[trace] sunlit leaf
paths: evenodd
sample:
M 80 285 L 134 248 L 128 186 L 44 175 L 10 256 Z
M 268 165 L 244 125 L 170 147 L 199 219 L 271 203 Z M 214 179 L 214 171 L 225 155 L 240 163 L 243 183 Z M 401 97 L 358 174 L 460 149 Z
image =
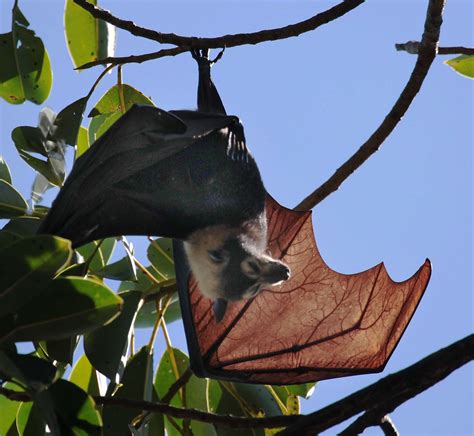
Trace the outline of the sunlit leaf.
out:
M 122 85 L 123 100 L 125 107 L 123 110 L 118 85 L 113 86 L 101 97 L 89 114 L 92 119 L 89 128 L 89 140 L 91 144 L 95 141 L 111 127 L 120 117 L 124 113 L 131 108 L 134 104 L 153 105 L 153 102 L 139 91 L 127 84 Z
M 446 61 L 444 62 L 451 67 L 455 71 L 461 75 L 469 78 L 474 79 L 474 55 L 462 55 Z
M 46 423 L 43 419 L 40 408 L 36 402 L 23 402 L 18 409 L 16 419 L 16 425 L 18 433 L 23 436 L 32 436 L 43 435 L 45 432 Z
M 177 348 L 172 348 L 171 352 L 166 350 L 161 359 L 156 375 L 154 384 L 159 398 L 162 398 L 176 381 L 189 367 L 189 357 Z M 193 375 L 186 384 L 185 395 L 185 400 L 182 396 L 182 391 L 175 395 L 169 404 L 179 407 L 185 407 L 199 409 L 204 411 L 208 411 L 208 404 L 206 396 L 208 380 Z M 202 436 L 215 434 L 213 426 L 205 423 L 197 422 L 192 421 L 191 426 L 194 435 L 202 435 Z M 165 420 L 165 426 L 169 434 L 175 434 L 176 430 L 166 417 Z M 182 420 L 175 419 L 176 422 L 182 425 Z
M 60 269 L 69 262 L 72 253 L 69 241 L 56 237 L 44 235 L 37 237 L 22 239 L 5 248 L 0 251 L 0 316 L 12 313 L 38 295 Z M 42 305 L 48 305 L 47 301 Z
M 159 238 L 152 241 L 149 246 L 147 252 L 148 259 L 150 260 L 152 266 L 155 270 L 157 274 L 156 275 L 162 279 L 159 281 L 174 279 L 175 274 L 172 245 L 172 240 L 169 238 Z
M 22 403 L 20 402 L 11 400 L 4 396 L 0 394 L 0 408 L 1 412 L 0 427 L 0 435 L 13 436 L 17 434 L 16 429 L 16 418 L 17 412 L 19 408 Z M 15 383 L 8 382 L 3 384 L 2 388 L 3 387 L 7 389 L 19 392 L 23 390 Z
M 89 141 L 88 134 L 88 130 L 84 127 L 81 126 L 79 130 L 78 137 L 77 136 L 76 152 L 75 159 L 79 158 L 82 154 L 88 150 L 90 146 Z
M 115 27 L 101 20 L 97 20 L 88 12 L 73 2 L 73 0 L 66 0 L 65 15 L 64 19 L 65 29 L 65 35 L 70 55 L 74 66 L 78 67 L 86 63 L 107 57 L 114 56 L 115 48 Z M 97 0 L 88 0 L 88 2 L 97 5 Z
M 81 255 L 84 259 L 88 260 L 92 256 L 93 256 L 89 266 L 90 270 L 94 272 L 99 271 L 105 267 L 112 254 L 114 248 L 116 243 L 116 238 L 105 238 L 102 242 L 98 241 L 94 241 L 78 248 L 77 250 Z
M 112 380 L 118 382 L 123 370 L 124 365 L 134 318 L 141 301 L 142 294 L 137 291 L 129 291 L 118 294 L 123 300 L 123 307 L 120 315 L 107 325 L 96 330 L 88 334 L 84 337 L 84 348 L 87 356 L 93 367 Z
M 77 334 L 83 334 L 110 321 L 119 314 L 123 303 L 121 298 L 104 285 L 94 280 L 72 277 L 66 278 L 60 277 L 50 282 L 46 288 L 42 289 L 41 294 L 31 300 L 17 311 L 14 318 L 0 324 L 0 340 L 19 341 L 34 341 L 65 338 Z
M 0 154 L 0 180 L 3 180 L 12 185 L 12 181 L 10 171 L 8 166 L 6 162 Z
M 46 100 L 49 95 L 52 85 L 52 73 L 50 59 L 41 39 L 36 36 L 34 31 L 28 28 L 29 24 L 16 4 L 13 9 L 12 32 L 0 35 L 0 57 L 1 61 L 0 68 L 0 96 L 10 103 L 19 104 L 27 100 L 40 104 Z
M 25 214 L 28 206 L 26 202 L 21 195 L 11 184 L 4 180 L 0 180 L 0 218 L 11 218 Z
M 99 381 L 97 371 L 93 368 L 86 355 L 84 353 L 76 362 L 70 374 L 69 381 L 75 384 L 92 396 L 101 395 L 99 385 Z

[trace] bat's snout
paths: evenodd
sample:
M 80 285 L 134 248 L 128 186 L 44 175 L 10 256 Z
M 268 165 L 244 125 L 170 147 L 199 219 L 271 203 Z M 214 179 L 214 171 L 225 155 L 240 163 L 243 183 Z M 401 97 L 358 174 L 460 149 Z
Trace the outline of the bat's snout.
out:
M 264 283 L 274 285 L 278 284 L 289 279 L 291 275 L 291 272 L 289 267 L 283 263 L 278 261 L 272 261 L 267 267 L 263 269 L 261 281 Z

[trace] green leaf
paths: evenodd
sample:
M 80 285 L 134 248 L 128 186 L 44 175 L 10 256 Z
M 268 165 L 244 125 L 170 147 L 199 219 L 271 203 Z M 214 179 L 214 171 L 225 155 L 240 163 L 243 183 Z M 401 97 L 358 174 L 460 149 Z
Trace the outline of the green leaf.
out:
M 69 380 L 76 385 L 92 396 L 96 396 L 101 395 L 99 384 L 99 380 L 97 372 L 92 366 L 85 354 L 83 354 L 77 361 L 74 366 L 71 372 Z
M 40 174 L 46 178 L 48 182 L 55 186 L 62 186 L 65 177 L 65 173 L 59 174 L 55 171 L 55 168 L 51 164 L 49 159 L 45 160 L 40 159 L 33 156 L 20 150 L 18 152 L 21 158 L 30 166 Z
M 2 230 L 1 232 L 0 230 L 0 250 L 4 248 L 5 246 L 9 245 L 15 241 L 20 238 L 17 234 L 7 231 Z
M 19 341 L 34 341 L 65 338 L 77 334 L 85 333 L 98 327 L 115 318 L 120 312 L 123 303 L 121 298 L 116 295 L 104 285 L 94 280 L 73 277 L 67 278 L 60 277 L 50 282 L 47 288 L 42 290 L 41 294 L 21 307 L 14 318 L 0 324 L 0 340 Z
M 189 367 L 189 360 L 188 356 L 178 349 L 172 347 L 171 352 L 168 349 L 162 356 L 156 375 L 154 384 L 159 398 L 162 398 L 176 381 Z M 183 399 L 180 392 L 171 400 L 170 404 L 179 407 L 183 407 L 199 409 L 204 411 L 208 411 L 208 404 L 206 396 L 208 379 L 199 378 L 192 375 L 186 385 L 185 392 L 185 398 Z M 193 434 L 202 436 L 215 434 L 214 426 L 201 422 L 193 421 L 191 424 Z M 176 430 L 165 416 L 165 426 L 169 435 L 176 434 Z M 175 421 L 181 426 L 183 420 L 176 419 Z
M 70 242 L 64 239 L 48 235 L 43 235 L 32 238 L 22 239 L 0 250 L 0 316 L 10 315 L 38 295 L 60 269 L 69 262 L 72 253 Z
M 76 145 L 85 108 L 89 97 L 83 97 L 72 103 L 60 111 L 54 123 L 58 127 L 54 134 L 55 138 L 64 140 L 68 144 L 72 146 Z
M 154 106 L 153 102 L 141 92 L 127 84 L 122 84 L 122 89 L 125 106 L 124 111 L 122 108 L 119 92 L 119 86 L 115 85 L 108 90 L 99 100 L 89 114 L 89 117 L 96 117 L 99 115 L 127 112 L 134 104 L 149 105 Z
M 0 180 L 3 180 L 12 185 L 12 181 L 10 171 L 8 166 L 6 162 L 0 154 Z
M 2 62 L 0 68 L 0 96 L 12 104 L 19 104 L 27 100 L 40 104 L 46 100 L 50 93 L 52 85 L 52 73 L 50 59 L 41 39 L 35 36 L 35 32 L 27 28 L 29 24 L 16 4 L 13 9 L 12 32 L 0 35 L 0 58 Z
M 89 114 L 89 117 L 93 117 L 89 126 L 89 140 L 91 144 L 97 140 L 102 135 L 128 110 L 135 104 L 149 105 L 153 105 L 152 101 L 130 85 L 122 84 L 123 100 L 126 108 L 122 111 L 122 106 L 119 94 L 119 88 L 117 84 L 111 88 L 100 98 L 98 102 Z
M 84 346 L 85 352 L 93 367 L 112 380 L 117 384 L 123 371 L 123 362 L 127 352 L 134 319 L 138 308 L 141 303 L 142 294 L 137 291 L 129 291 L 118 294 L 123 300 L 123 309 L 119 316 L 107 325 L 96 330 L 88 334 L 84 337 Z
M 120 398 L 125 398 L 139 400 L 157 401 L 157 397 L 154 391 L 152 382 L 153 356 L 149 352 L 148 347 L 143 347 L 128 362 L 121 381 L 121 385 L 113 397 Z M 104 431 L 104 436 L 113 435 L 129 434 L 128 426 L 133 419 L 142 411 L 138 409 L 122 408 L 105 405 L 103 409 Z M 160 417 L 155 414 L 152 419 L 155 426 L 159 426 L 159 421 Z
M 18 216 L 25 214 L 28 207 L 26 202 L 21 195 L 11 184 L 4 180 L 0 180 L 0 219 L 5 218 L 9 219 Z
M 36 236 L 41 220 L 36 217 L 25 216 L 11 220 L 3 227 L 2 231 L 7 231 L 13 234 L 23 237 Z
M 444 63 L 448 65 L 455 71 L 461 75 L 469 78 L 474 79 L 474 55 L 462 55 L 446 61 Z
M 147 252 L 147 256 L 156 272 L 155 276 L 160 277 L 161 281 L 165 281 L 175 279 L 175 274 L 172 245 L 172 239 L 168 238 L 160 238 L 152 241 L 149 246 Z
M 105 238 L 101 244 L 100 241 L 94 241 L 78 248 L 77 251 L 87 260 L 96 251 L 92 260 L 90 263 L 89 268 L 92 272 L 99 271 L 105 267 L 111 256 L 116 243 L 116 238 Z M 96 250 L 96 249 L 100 242 L 100 247 Z
M 58 420 L 60 434 L 69 435 L 101 435 L 102 422 L 101 417 L 91 396 L 75 384 L 61 379 L 56 382 L 46 391 L 41 392 L 38 396 L 42 401 L 50 403 Z M 53 431 L 52 434 L 58 434 Z
M 90 123 L 88 131 L 89 141 L 92 145 L 98 139 L 122 116 L 121 112 L 99 115 L 93 118 Z
M 67 338 L 47 341 L 41 341 L 40 344 L 41 348 L 51 360 L 55 360 L 64 364 L 72 364 L 74 352 L 78 342 L 77 336 Z
M 88 131 L 85 127 L 81 126 L 79 130 L 78 137 L 77 136 L 76 152 L 75 159 L 77 159 L 84 153 L 88 150 L 90 146 L 89 141 L 88 135 Z
M 305 383 L 297 385 L 288 385 L 283 387 L 288 390 L 291 394 L 302 397 L 302 398 L 309 399 L 314 392 L 315 387 L 316 383 L 312 382 L 314 383 Z
M 153 327 L 157 316 L 157 310 L 155 301 L 151 301 L 144 304 L 139 311 L 137 317 L 135 321 L 135 328 L 148 328 Z M 169 324 L 181 318 L 181 313 L 179 301 L 176 295 L 173 302 L 167 307 L 164 317 L 166 324 Z
M 64 140 L 56 137 L 57 128 L 56 123 L 57 116 L 52 110 L 45 108 L 40 111 L 39 118 L 38 127 L 24 126 L 17 127 L 13 130 L 11 135 L 20 156 L 26 163 L 45 177 L 52 185 L 61 186 L 65 177 L 65 156 Z M 30 153 L 37 153 L 46 158 L 46 160 L 32 156 Z
M 47 157 L 47 151 L 44 144 L 45 138 L 44 134 L 39 128 L 30 126 L 19 126 L 14 128 L 11 135 L 13 142 L 14 140 L 15 145 L 19 151 L 29 152 L 41 154 L 42 156 Z
M 26 402 L 22 403 L 18 409 L 16 419 L 16 425 L 18 433 L 23 436 L 36 436 L 45 434 L 45 428 L 46 424 L 42 416 L 39 405 L 35 402 Z
M 132 259 L 128 256 L 125 257 L 113 263 L 107 265 L 98 271 L 95 271 L 96 274 L 101 277 L 121 281 L 136 280 L 136 269 Z
M 114 55 L 115 49 L 115 27 L 101 20 L 96 20 L 91 14 L 80 7 L 71 0 L 66 0 L 65 14 L 64 18 L 65 30 L 65 35 L 70 55 L 73 63 L 76 68 L 86 63 Z M 97 5 L 97 0 L 89 0 L 89 3 Z
M 0 350 L 0 373 L 3 378 L 14 379 L 33 390 L 40 390 L 50 385 L 55 377 L 56 373 L 56 367 L 47 361 L 33 355 L 27 355 L 8 353 Z
M 19 408 L 22 403 L 17 401 L 13 401 L 2 395 L 0 395 L 0 409 L 2 414 L 0 421 L 0 435 L 9 436 L 13 436 L 18 434 L 16 430 L 16 418 L 17 412 Z M 14 391 L 21 392 L 22 390 L 16 383 L 6 382 L 2 387 Z

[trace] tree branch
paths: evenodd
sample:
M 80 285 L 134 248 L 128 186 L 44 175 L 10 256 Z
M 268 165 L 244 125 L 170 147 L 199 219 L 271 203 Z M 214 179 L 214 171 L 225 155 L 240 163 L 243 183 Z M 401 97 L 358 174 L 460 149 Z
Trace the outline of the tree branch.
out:
M 194 420 L 224 426 L 236 428 L 275 428 L 284 427 L 296 421 L 300 415 L 283 416 L 279 416 L 264 418 L 258 418 L 240 417 L 215 414 L 194 409 L 187 409 L 171 406 L 167 404 L 128 399 L 124 398 L 106 397 L 97 396 L 93 398 L 97 404 L 114 406 L 144 410 L 156 413 L 160 413 L 177 418 Z
M 341 166 L 336 171 L 331 177 L 296 206 L 296 210 L 310 210 L 332 193 L 336 191 L 347 178 L 356 170 L 372 155 L 377 151 L 381 145 L 392 132 L 406 112 L 419 91 L 437 52 L 437 47 L 442 19 L 442 14 L 445 2 L 444 0 L 430 0 L 429 4 L 417 61 L 409 79 L 398 99 L 383 121 L 366 142 L 360 147 L 358 151 Z
M 390 417 L 386 414 L 380 421 L 379 425 L 384 433 L 385 436 L 399 436 L 399 433 Z
M 365 410 L 370 411 L 356 420 L 346 431 L 351 431 L 345 434 L 359 434 L 366 428 L 373 425 L 379 425 L 382 418 L 403 403 L 444 379 L 452 372 L 470 361 L 474 359 L 474 335 L 472 334 L 443 349 L 439 350 L 411 366 L 394 374 L 388 376 L 371 385 L 348 396 L 341 400 L 313 413 L 300 417 L 297 422 L 283 431 L 281 435 L 292 435 L 317 434 L 334 426 Z
M 25 392 L 20 392 L 16 391 L 0 386 L 0 394 L 13 401 L 17 401 L 24 402 L 32 401 L 31 395 L 29 393 Z
M 75 69 L 78 70 L 82 70 L 90 68 L 99 65 L 120 65 L 130 63 L 141 63 L 147 61 L 169 56 L 175 56 L 181 53 L 189 51 L 189 47 L 176 47 L 169 49 L 164 49 L 157 51 L 140 55 L 135 55 L 120 57 L 109 57 L 89 62 L 80 66 Z
M 131 21 L 121 19 L 113 15 L 108 11 L 100 8 L 84 0 L 74 0 L 75 3 L 87 11 L 96 18 L 101 19 L 136 36 L 142 37 L 162 43 L 171 44 L 190 48 L 213 48 L 232 47 L 250 44 L 257 44 L 262 42 L 279 40 L 297 36 L 304 33 L 311 31 L 340 17 L 363 3 L 366 0 L 345 0 L 333 7 L 306 20 L 283 27 L 259 31 L 251 33 L 241 33 L 209 38 L 199 37 L 188 37 L 179 35 L 172 33 L 163 33 L 142 27 L 137 25 Z
M 374 409 L 367 412 L 358 418 L 350 425 L 337 436 L 350 436 L 357 435 L 361 433 L 367 428 L 371 426 L 380 426 L 382 430 L 386 436 L 398 436 L 398 432 L 395 427 L 393 423 L 387 415 L 380 417 L 378 413 Z
M 461 46 L 454 46 L 450 47 L 439 47 L 437 55 L 457 55 L 455 54 L 462 55 L 460 54 L 467 55 L 474 55 L 474 48 L 465 47 Z M 405 51 L 410 54 L 418 54 L 420 46 L 420 42 L 416 41 L 408 41 L 405 43 L 399 43 L 395 44 L 396 51 Z
M 368 427 L 376 424 L 388 430 L 388 414 L 401 404 L 446 378 L 450 373 L 474 359 L 474 334 L 432 354 L 402 371 L 390 375 L 367 387 L 354 393 L 349 396 L 318 411 L 305 416 L 301 415 L 279 416 L 260 418 L 239 417 L 222 415 L 191 409 L 177 408 L 161 402 L 156 403 L 122 398 L 95 396 L 94 399 L 97 404 L 144 410 L 154 413 L 161 413 L 177 418 L 188 419 L 235 428 L 274 428 L 289 427 L 280 434 L 290 435 L 315 434 L 328 429 L 365 410 L 369 411 L 357 419 L 343 434 L 358 434 Z M 0 393 L 13 401 L 32 401 L 31 396 L 25 392 L 16 392 L 0 386 Z

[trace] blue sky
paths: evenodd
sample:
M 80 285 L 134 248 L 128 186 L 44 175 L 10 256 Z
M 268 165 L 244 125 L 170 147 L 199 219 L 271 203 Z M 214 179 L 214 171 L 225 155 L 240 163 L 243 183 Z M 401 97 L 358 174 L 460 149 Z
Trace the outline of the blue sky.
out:
M 458 75 L 441 62 L 447 57 L 437 58 L 422 89 L 404 119 L 376 155 L 343 184 L 341 188 L 314 209 L 314 222 L 319 248 L 326 262 L 335 270 L 346 273 L 364 270 L 383 260 L 393 279 L 401 281 L 414 273 L 427 256 L 433 263 L 432 279 L 414 317 L 382 375 L 352 377 L 319 383 L 311 400 L 303 402 L 303 412 L 315 410 L 412 363 L 473 331 L 472 212 L 473 82 Z M 413 67 L 416 57 L 395 51 L 394 44 L 421 37 L 427 1 L 382 1 L 364 4 L 341 19 L 302 36 L 283 41 L 228 49 L 212 73 L 228 112 L 239 116 L 244 122 L 248 144 L 258 162 L 267 190 L 284 205 L 292 207 L 329 177 L 373 132 L 398 97 Z M 117 15 L 164 32 L 208 36 L 257 30 L 296 22 L 330 6 L 336 2 L 241 1 L 179 2 L 102 0 L 101 5 Z M 473 435 L 473 367 L 469 364 L 435 387 L 403 405 L 391 415 L 402 435 L 436 434 Z M 77 74 L 72 68 L 63 34 L 63 2 L 59 0 L 20 1 L 20 7 L 49 50 L 54 72 L 53 92 L 45 104 L 56 111 L 86 94 L 101 68 Z M 124 81 L 142 91 L 163 109 L 195 108 L 197 71 L 191 56 L 186 54 L 123 68 Z M 35 125 L 40 107 L 29 103 L 13 107 L 2 100 L 0 104 L 0 151 L 11 167 L 15 185 L 27 198 L 34 175 L 17 156 L 9 134 L 16 125 Z M 473 45 L 472 23 L 473 7 L 469 0 L 449 0 L 446 10 L 440 45 Z M 118 32 L 117 55 L 138 54 L 159 49 L 154 43 Z M 1 0 L 1 33 L 10 31 L 12 1 Z M 92 105 L 116 80 L 115 73 L 104 80 L 90 101 Z M 171 329 L 175 345 L 186 347 L 178 322 Z M 138 253 L 147 244 L 135 238 Z M 363 434 L 381 434 L 376 428 Z M 54 191 L 44 201 L 52 201 Z

